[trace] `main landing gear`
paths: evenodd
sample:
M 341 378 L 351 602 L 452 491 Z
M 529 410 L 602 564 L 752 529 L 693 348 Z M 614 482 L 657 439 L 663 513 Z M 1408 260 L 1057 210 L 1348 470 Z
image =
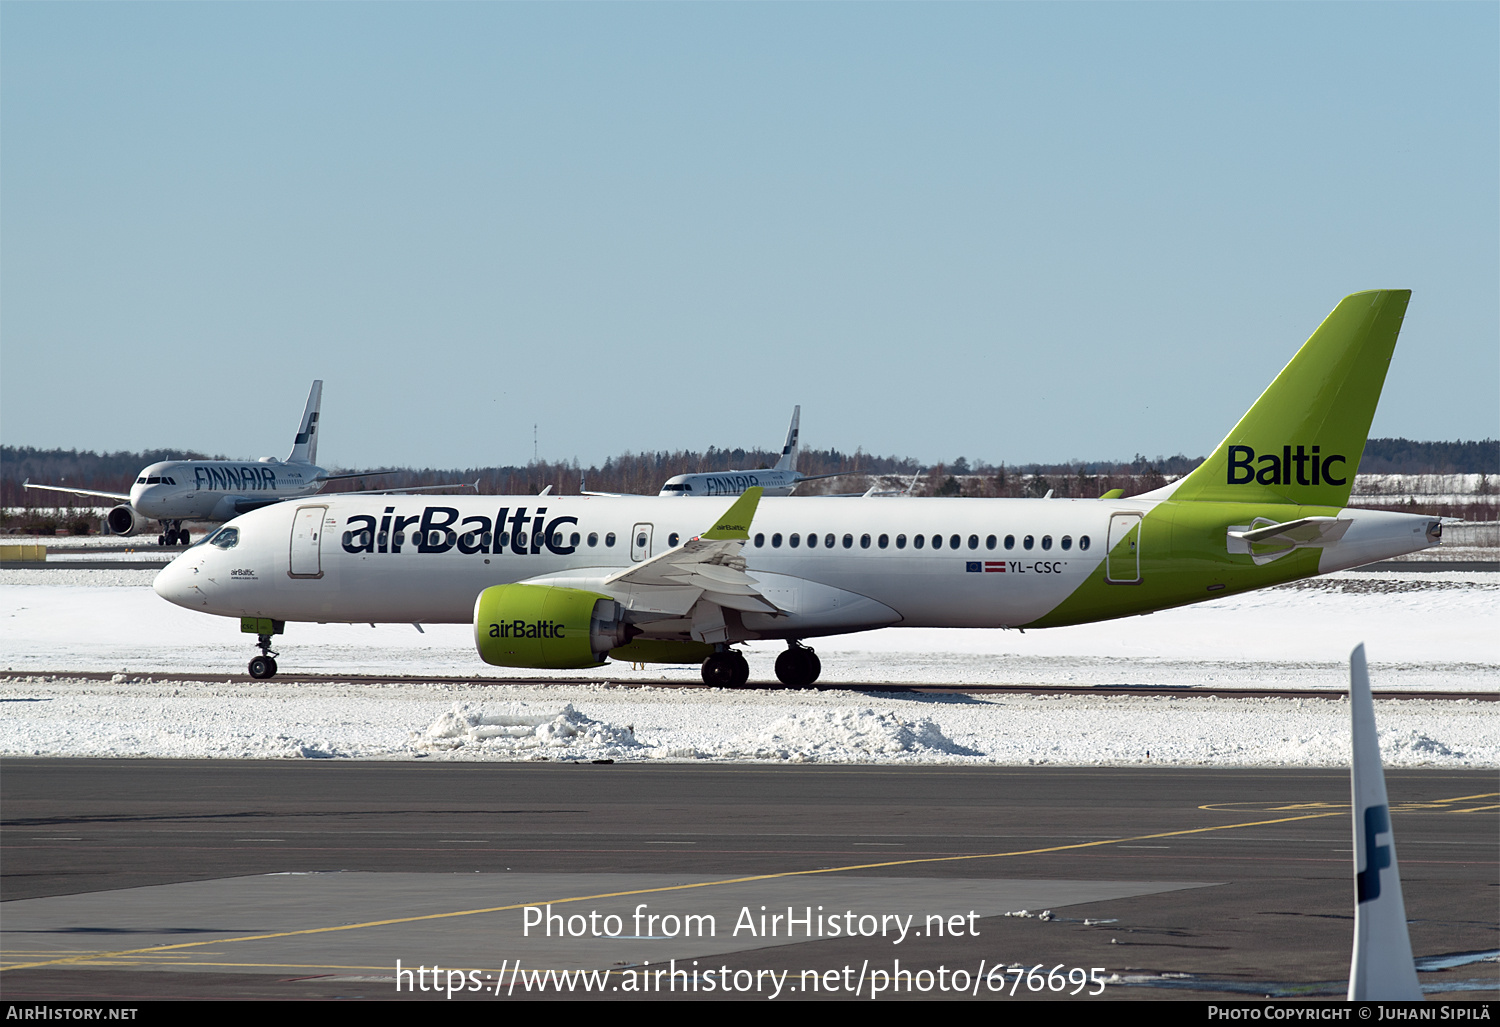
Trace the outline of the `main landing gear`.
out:
M 797 641 L 789 641 L 787 650 L 779 655 L 775 663 L 775 674 L 783 684 L 793 687 L 808 687 L 817 680 L 821 672 L 821 663 L 815 652 Z M 702 663 L 702 680 L 711 687 L 736 688 L 746 684 L 749 676 L 748 662 L 743 654 L 726 647 L 710 656 Z
M 162 546 L 172 546 L 181 545 L 185 546 L 190 544 L 190 533 L 182 528 L 180 519 L 161 521 L 165 532 L 158 537 L 158 544 Z
M 711 655 L 703 662 L 701 672 L 704 683 L 716 687 L 740 687 L 747 683 L 749 675 L 748 660 L 737 651 L 726 648 Z
M 815 683 L 821 672 L 821 662 L 813 650 L 804 646 L 799 641 L 790 641 L 787 650 L 779 655 L 775 663 L 775 672 L 778 679 L 784 684 L 794 687 L 805 687 Z

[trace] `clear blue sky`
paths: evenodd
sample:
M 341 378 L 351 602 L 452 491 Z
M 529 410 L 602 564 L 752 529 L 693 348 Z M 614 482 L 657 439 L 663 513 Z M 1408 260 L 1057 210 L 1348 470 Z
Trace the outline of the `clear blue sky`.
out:
M 1373 431 L 1422 439 L 1476 438 L 1500 433 L 1500 4 L 1164 4 L 112 4 L 0 4 L 0 436 L 6 444 L 105 450 L 176 447 L 240 456 L 285 455 L 310 379 L 325 378 L 323 463 L 459 466 L 526 462 L 538 424 L 543 457 L 591 462 L 627 450 L 779 445 L 792 404 L 803 404 L 803 444 L 938 460 L 1036 461 L 1207 452 L 1344 294 L 1373 287 L 1410 287 L 1415 293 Z

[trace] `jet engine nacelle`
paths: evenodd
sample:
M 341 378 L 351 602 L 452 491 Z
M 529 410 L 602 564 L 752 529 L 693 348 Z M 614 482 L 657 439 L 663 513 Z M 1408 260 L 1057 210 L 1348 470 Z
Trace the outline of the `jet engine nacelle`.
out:
M 593 592 L 557 586 L 509 584 L 487 587 L 476 599 L 474 615 L 475 644 L 479 654 L 486 663 L 499 666 L 544 669 L 571 669 L 595 667 L 603 664 L 610 650 L 627 643 L 635 632 L 624 623 L 622 606 L 612 598 Z
M 111 533 L 116 535 L 127 536 L 133 535 L 148 529 L 151 523 L 150 518 L 145 517 L 128 504 L 122 504 L 111 509 L 107 515 L 106 522 Z

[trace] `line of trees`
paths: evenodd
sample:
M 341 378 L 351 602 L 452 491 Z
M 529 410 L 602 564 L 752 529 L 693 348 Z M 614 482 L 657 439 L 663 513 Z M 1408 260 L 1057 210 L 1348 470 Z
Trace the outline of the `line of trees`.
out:
M 903 489 L 920 473 L 913 495 L 1006 497 L 1043 496 L 1092 498 L 1119 487 L 1128 495 L 1149 491 L 1194 469 L 1203 459 L 1180 455 L 1150 459 L 1138 454 L 1131 461 L 1078 461 L 1062 463 L 995 464 L 959 457 L 951 462 L 923 469 L 914 459 L 826 449 L 802 451 L 798 469 L 807 474 L 841 473 L 845 476 L 809 483 L 798 490 L 802 494 L 862 491 L 870 487 Z M 655 494 L 668 478 L 682 473 L 771 467 L 780 451 L 713 447 L 703 452 L 689 451 L 625 453 L 586 469 L 576 461 L 538 461 L 522 466 L 441 469 L 379 468 L 366 476 L 331 483 L 327 492 L 479 482 L 480 492 L 491 494 L 529 494 L 551 485 L 555 494 L 576 494 L 584 487 L 592 491 Z M 102 506 L 101 500 L 24 490 L 23 481 L 126 493 L 142 466 L 166 459 L 225 459 L 190 451 L 96 452 L 0 446 L 0 507 Z M 1500 473 L 1500 441 L 1419 442 L 1400 438 L 1368 440 L 1359 473 Z

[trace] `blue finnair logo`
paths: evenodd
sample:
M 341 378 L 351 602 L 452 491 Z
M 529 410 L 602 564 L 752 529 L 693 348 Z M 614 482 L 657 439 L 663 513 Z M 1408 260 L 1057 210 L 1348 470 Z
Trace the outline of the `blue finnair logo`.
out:
M 310 415 L 305 431 L 300 432 L 295 436 L 294 445 L 303 445 L 309 442 L 312 436 L 316 431 L 319 412 L 315 411 Z
M 1377 834 L 1390 832 L 1388 808 L 1385 804 L 1367 807 L 1364 811 L 1362 827 L 1366 862 L 1366 869 L 1359 871 L 1356 876 L 1357 892 L 1357 903 L 1361 904 L 1376 900 L 1380 894 L 1380 871 L 1392 866 L 1392 854 L 1390 845 L 1376 845 L 1375 841 Z

